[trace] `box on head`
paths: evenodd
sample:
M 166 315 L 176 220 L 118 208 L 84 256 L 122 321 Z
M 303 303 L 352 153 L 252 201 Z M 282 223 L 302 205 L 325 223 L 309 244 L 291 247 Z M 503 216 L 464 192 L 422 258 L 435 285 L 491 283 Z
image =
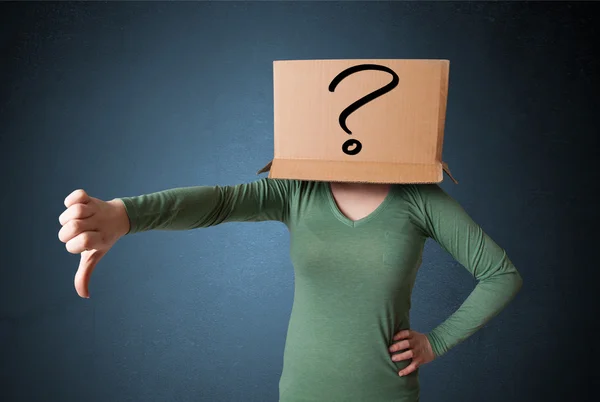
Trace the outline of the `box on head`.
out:
M 443 171 L 456 183 L 442 157 L 449 74 L 449 60 L 371 59 L 349 59 L 345 60 L 290 60 L 274 61 L 274 159 L 257 173 L 269 172 L 269 178 L 323 181 L 388 183 L 437 183 L 443 181 Z

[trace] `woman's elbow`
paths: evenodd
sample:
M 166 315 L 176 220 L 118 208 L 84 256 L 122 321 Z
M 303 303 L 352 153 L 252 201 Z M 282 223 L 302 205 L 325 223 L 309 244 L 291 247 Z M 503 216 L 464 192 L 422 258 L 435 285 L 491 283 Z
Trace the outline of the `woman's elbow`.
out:
M 511 283 L 513 291 L 513 295 L 516 295 L 521 289 L 523 285 L 523 279 L 519 272 L 515 269 L 512 276 L 511 274 L 512 281 Z

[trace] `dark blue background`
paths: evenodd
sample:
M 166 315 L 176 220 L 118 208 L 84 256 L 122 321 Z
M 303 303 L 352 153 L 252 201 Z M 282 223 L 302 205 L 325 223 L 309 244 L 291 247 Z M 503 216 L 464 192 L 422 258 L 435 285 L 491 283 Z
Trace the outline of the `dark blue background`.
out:
M 287 323 L 293 297 L 293 273 L 288 254 L 289 239 L 285 226 L 275 223 L 233 223 L 191 232 L 151 232 L 124 238 L 106 256 L 92 277 L 90 300 L 79 299 L 72 286 L 79 257 L 69 254 L 57 237 L 64 198 L 78 187 L 103 200 L 188 185 L 225 185 L 256 180 L 256 171 L 270 161 L 273 151 L 272 61 L 278 59 L 356 58 L 442 58 L 452 60 L 444 158 L 461 184 L 442 184 L 507 252 L 524 277 L 524 288 L 512 304 L 477 334 L 421 370 L 422 401 L 556 401 L 587 400 L 598 377 L 585 365 L 594 358 L 593 306 L 597 301 L 596 258 L 597 184 L 598 59 L 592 55 L 592 41 L 598 34 L 595 4 L 444 2 L 305 2 L 153 2 L 51 3 L 0 4 L 0 147 L 2 227 L 0 249 L 0 398 L 4 401 L 213 401 L 276 402 Z M 453 312 L 475 285 L 469 274 L 435 243 L 429 243 L 413 297 L 412 328 L 425 333 Z

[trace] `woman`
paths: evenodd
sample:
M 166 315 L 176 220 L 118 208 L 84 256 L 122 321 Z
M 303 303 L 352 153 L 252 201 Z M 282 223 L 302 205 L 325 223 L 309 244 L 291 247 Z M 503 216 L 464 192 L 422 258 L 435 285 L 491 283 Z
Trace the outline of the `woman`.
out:
M 59 218 L 62 227 L 58 236 L 70 253 L 81 254 L 81 262 L 75 278 L 75 286 L 80 297 L 89 297 L 88 284 L 91 273 L 99 260 L 121 236 L 151 230 L 185 230 L 208 227 L 228 222 L 276 220 L 284 223 L 290 231 L 290 251 L 295 273 L 295 290 L 284 355 L 283 370 L 279 385 L 280 402 L 415 402 L 419 400 L 418 367 L 442 355 L 480 328 L 508 304 L 521 287 L 522 279 L 502 248 L 492 241 L 459 205 L 436 184 L 395 184 L 335 183 L 264 178 L 250 183 L 228 186 L 203 186 L 180 188 L 134 197 L 119 198 L 106 202 L 89 196 L 82 190 L 75 191 L 65 199 L 66 210 Z M 457 311 L 427 335 L 410 330 L 409 316 L 411 294 L 427 237 L 434 239 L 478 280 L 478 284 Z

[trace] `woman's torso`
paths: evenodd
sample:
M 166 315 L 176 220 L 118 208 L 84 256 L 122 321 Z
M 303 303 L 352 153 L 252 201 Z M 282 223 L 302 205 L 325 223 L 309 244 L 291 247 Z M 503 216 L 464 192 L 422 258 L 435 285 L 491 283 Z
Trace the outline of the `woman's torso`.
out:
M 392 185 L 382 202 L 364 218 L 353 220 L 344 215 L 337 205 L 328 183 L 324 182 L 303 182 L 291 205 L 289 225 L 291 240 L 290 249 L 295 275 L 295 293 L 286 342 L 283 371 L 280 382 L 280 402 L 355 402 L 413 402 L 419 399 L 418 371 L 402 378 L 396 373 L 410 362 L 393 362 L 387 349 L 395 333 L 410 326 L 409 314 L 411 294 L 426 238 L 411 219 L 411 204 L 402 193 L 404 186 Z

